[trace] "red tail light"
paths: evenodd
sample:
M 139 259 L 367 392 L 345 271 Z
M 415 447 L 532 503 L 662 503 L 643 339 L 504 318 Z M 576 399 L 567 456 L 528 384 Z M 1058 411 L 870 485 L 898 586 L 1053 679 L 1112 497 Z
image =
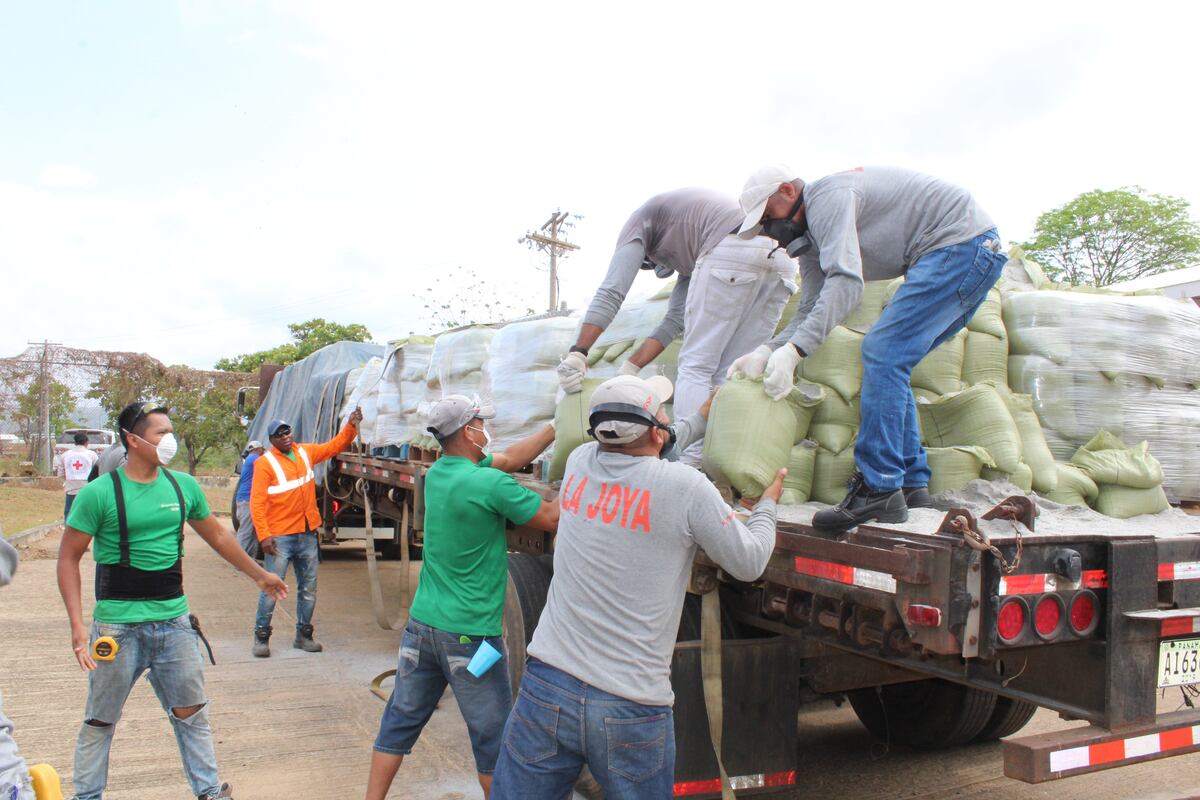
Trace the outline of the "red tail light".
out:
M 332 501 L 332 509 L 334 514 L 338 513 L 340 509 L 340 502 L 336 499 Z
M 1046 594 L 1038 601 L 1034 611 L 1034 627 L 1039 636 L 1043 638 L 1051 638 L 1059 632 L 1064 616 L 1063 601 L 1056 594 Z
M 1018 597 L 1013 597 L 1006 600 L 1000 607 L 997 617 L 997 632 L 1002 642 L 1011 643 L 1020 637 L 1025 630 L 1028 614 L 1027 608 L 1024 601 Z
M 940 608 L 933 606 L 917 604 L 913 604 L 907 607 L 906 618 L 909 624 L 914 626 L 935 628 L 940 627 L 942 617 Z
M 1082 636 L 1092 633 L 1097 626 L 1099 619 L 1099 605 L 1097 596 L 1089 591 L 1081 591 L 1071 600 L 1068 616 L 1069 624 L 1075 633 Z

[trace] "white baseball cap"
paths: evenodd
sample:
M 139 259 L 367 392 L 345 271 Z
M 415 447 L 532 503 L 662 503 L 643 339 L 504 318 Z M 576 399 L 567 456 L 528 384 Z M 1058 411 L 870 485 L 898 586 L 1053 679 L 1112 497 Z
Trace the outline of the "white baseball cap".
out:
M 757 235 L 761 228 L 760 223 L 770 197 L 778 191 L 781 184 L 790 182 L 797 177 L 790 168 L 782 164 L 773 164 L 757 169 L 745 182 L 739 201 L 741 209 L 746 216 L 738 232 L 739 238 L 750 239 Z
M 427 415 L 428 431 L 438 438 L 443 439 L 451 435 L 477 418 L 486 420 L 495 417 L 495 412 L 490 408 L 483 406 L 477 398 L 471 398 L 461 395 L 448 395 L 434 403 L 430 408 Z
M 589 417 L 598 411 L 612 410 L 620 413 L 622 405 L 632 413 L 641 410 L 653 418 L 663 403 L 667 402 L 673 394 L 673 387 L 669 379 L 661 375 L 643 379 L 637 376 L 623 375 L 608 380 L 594 390 L 589 405 Z M 633 442 L 646 433 L 651 423 L 609 419 L 595 424 L 591 434 L 603 444 L 627 444 Z

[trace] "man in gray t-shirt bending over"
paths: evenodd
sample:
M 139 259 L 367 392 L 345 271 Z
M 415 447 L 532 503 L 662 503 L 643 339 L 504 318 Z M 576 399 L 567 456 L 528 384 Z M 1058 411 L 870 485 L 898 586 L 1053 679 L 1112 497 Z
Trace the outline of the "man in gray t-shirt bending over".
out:
M 907 277 L 862 342 L 863 377 L 860 401 L 861 420 L 854 451 L 855 469 L 847 496 L 835 507 L 815 513 L 812 526 L 836 535 L 869 521 L 906 522 L 909 507 L 928 506 L 930 470 L 920 440 L 915 399 L 910 388 L 911 372 L 923 357 L 964 328 L 998 278 L 1006 260 L 993 222 L 965 189 L 927 175 L 895 167 L 858 167 L 806 184 L 785 166 L 759 169 L 746 183 L 740 201 L 745 215 L 739 235 L 750 237 L 763 233 L 800 260 L 801 294 L 795 315 L 777 339 L 737 359 L 730 368 L 754 378 L 762 374 L 765 392 L 776 400 L 790 392 L 800 360 L 815 353 L 827 337 L 862 301 L 864 281 Z
M 566 795 L 586 762 L 607 797 L 660 798 L 671 797 L 675 758 L 670 663 L 693 559 L 699 548 L 737 579 L 749 581 L 760 577 L 774 548 L 776 504 L 786 470 L 781 470 L 744 525 L 700 471 L 659 457 L 672 435 L 661 407 L 673 390 L 666 377 L 619 376 L 600 385 L 591 398 L 589 420 L 597 442 L 578 447 L 568 459 L 561 491 L 553 577 L 545 607 L 533 638 L 518 698 L 507 722 L 491 798 L 558 800 Z M 707 408 L 680 423 L 681 445 L 703 433 Z
M 733 235 L 743 216 L 736 202 L 720 193 L 695 187 L 662 193 L 649 199 L 630 216 L 620 234 L 606 277 L 597 290 L 583 318 L 576 341 L 558 368 L 562 390 L 569 393 L 580 390 L 587 368 L 589 350 L 617 315 L 640 269 L 652 269 L 659 278 L 678 276 L 665 315 L 639 348 L 621 365 L 620 374 L 636 375 L 682 334 L 674 401 L 676 418 L 688 418 L 705 402 L 713 386 L 724 382 L 726 369 L 736 357 L 769 340 L 789 299 L 795 291 L 796 263 L 782 251 L 769 256 L 775 244 L 763 236 L 744 241 Z M 698 467 L 701 459 L 701 443 L 680 450 L 682 461 Z

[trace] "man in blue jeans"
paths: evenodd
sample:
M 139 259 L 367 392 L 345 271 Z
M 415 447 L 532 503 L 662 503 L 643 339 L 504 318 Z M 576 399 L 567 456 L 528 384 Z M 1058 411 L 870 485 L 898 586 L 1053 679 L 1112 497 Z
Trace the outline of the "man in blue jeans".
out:
M 575 448 L 565 466 L 553 575 L 547 600 L 533 637 L 518 697 L 504 730 L 503 746 L 495 772 L 494 797 L 499 800 L 558 800 L 567 796 L 585 763 L 610 800 L 664 800 L 672 795 L 675 754 L 670 664 L 693 560 L 699 548 L 737 579 L 751 582 L 761 576 L 774 548 L 776 505 L 787 470 L 781 468 L 744 525 L 699 470 L 660 457 L 674 439 L 681 450 L 704 435 L 709 402 L 672 428 L 662 406 L 673 392 L 666 377 L 618 376 L 596 388 L 589 405 L 590 434 L 598 440 Z
M 443 454 L 425 475 L 425 545 L 420 582 L 402 638 L 394 690 L 384 710 L 372 756 L 366 800 L 384 800 L 404 757 L 409 754 L 449 684 L 468 728 L 479 781 L 485 795 L 489 794 L 503 727 L 512 702 L 501 624 L 507 581 L 506 521 L 554 532 L 558 518 L 558 504 L 546 501 L 508 474 L 527 465 L 554 440 L 554 428 L 549 425 L 500 453 L 491 454 L 485 420 L 494 415 L 474 399 L 451 394 L 431 406 L 427 429 L 443 446 Z M 494 649 L 500 657 L 484 670 L 468 671 L 471 661 L 480 649 Z
M 279 599 L 286 596 L 287 586 L 249 558 L 222 524 L 211 515 L 205 496 L 192 475 L 164 469 L 178 450 L 167 408 L 149 403 L 133 403 L 120 412 L 118 423 L 128 463 L 82 487 L 73 505 L 61 543 L 57 569 L 58 584 L 69 616 L 75 658 L 89 676 L 86 709 L 76 745 L 74 779 L 76 800 L 100 800 L 106 787 L 112 739 L 129 693 L 145 672 L 171 723 L 192 793 L 202 800 L 233 798 L 229 784 L 219 781 L 208 711 L 198 630 L 193 627 L 182 583 L 183 538 L 185 521 L 225 560 L 255 581 L 261 590 Z M 96 605 L 90 630 L 83 620 L 80 560 L 93 541 L 96 566 Z
M 304 444 L 294 442 L 290 424 L 283 420 L 274 420 L 266 427 L 271 447 L 254 464 L 250 498 L 251 517 L 264 555 L 264 567 L 283 580 L 290 564 L 295 568 L 297 587 L 295 648 L 310 653 L 322 652 L 323 646 L 314 640 L 312 619 L 316 601 L 319 550 L 318 533 L 323 522 L 316 502 L 314 465 L 331 458 L 346 449 L 357 435 L 357 427 L 363 415 L 360 407 L 349 414 L 340 433 L 329 442 Z M 275 598 L 263 591 L 257 606 L 252 654 L 256 657 L 268 657 Z
M 794 317 L 775 340 L 736 360 L 729 370 L 763 378 L 765 392 L 778 400 L 793 387 L 796 369 L 861 302 L 864 281 L 907 277 L 862 343 L 861 419 L 855 450 L 855 471 L 846 497 L 835 507 L 815 513 L 812 526 L 836 535 L 872 520 L 890 523 L 907 521 L 908 508 L 928 506 L 930 472 L 920 438 L 915 400 L 910 387 L 911 372 L 922 358 L 963 328 L 985 299 L 1007 262 L 994 223 L 965 189 L 916 172 L 892 167 L 859 167 L 806 184 L 785 166 L 768 166 L 748 178 L 739 202 L 745 215 L 739 234 L 747 238 L 761 234 L 773 239 L 800 263 L 801 297 Z

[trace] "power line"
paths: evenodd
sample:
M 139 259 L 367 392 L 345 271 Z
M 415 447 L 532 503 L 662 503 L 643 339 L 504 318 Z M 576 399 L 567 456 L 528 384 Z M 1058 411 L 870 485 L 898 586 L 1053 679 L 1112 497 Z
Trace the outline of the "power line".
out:
M 550 262 L 549 311 L 553 312 L 558 309 L 558 296 L 559 290 L 557 268 L 557 257 L 579 249 L 579 246 L 569 242 L 564 238 L 559 240 L 558 235 L 561 229 L 575 227 L 570 218 L 582 219 L 582 215 L 574 215 L 557 209 L 537 232 L 528 232 L 518 241 L 549 254 Z

